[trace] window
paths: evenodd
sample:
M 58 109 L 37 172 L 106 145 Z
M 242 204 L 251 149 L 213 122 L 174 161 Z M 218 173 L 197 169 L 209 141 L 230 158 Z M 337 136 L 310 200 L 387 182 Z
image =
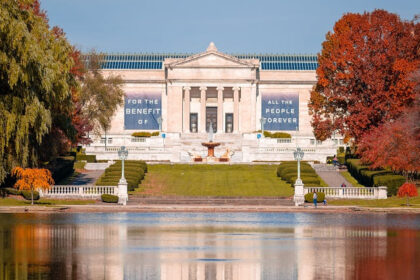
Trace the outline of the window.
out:
M 225 116 L 225 133 L 232 133 L 233 131 L 233 114 L 231 113 L 226 113 Z
M 196 113 L 190 113 L 190 132 L 195 133 L 199 132 L 198 131 L 198 114 Z

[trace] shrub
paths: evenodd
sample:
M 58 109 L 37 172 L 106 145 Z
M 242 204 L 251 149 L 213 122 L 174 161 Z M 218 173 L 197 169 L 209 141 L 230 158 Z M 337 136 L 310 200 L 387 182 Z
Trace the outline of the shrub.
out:
M 338 149 L 338 153 L 345 153 L 345 148 L 342 146 L 341 145 Z
M 343 153 L 338 155 L 337 156 L 337 160 L 339 164 L 344 165 L 346 162 L 345 158 L 345 154 Z
M 405 183 L 405 177 L 400 175 L 379 175 L 374 177 L 374 186 L 387 186 L 387 192 L 388 196 L 396 195 L 399 187 L 403 184 Z
M 22 189 L 21 194 L 26 200 L 31 200 L 31 191 L 29 190 L 23 190 Z M 40 199 L 39 192 L 37 191 L 33 191 L 33 200 L 38 200 Z
M 305 201 L 311 203 L 313 203 L 313 192 L 309 193 L 308 193 L 303 197 L 305 197 Z M 322 192 L 317 192 L 317 202 L 321 202 L 325 200 L 325 194 Z
M 398 190 L 398 197 L 406 197 L 407 199 L 406 205 L 409 206 L 409 197 L 414 197 L 418 196 L 416 185 L 412 183 L 404 183 Z
M 102 194 L 101 197 L 102 202 L 109 203 L 118 203 L 118 196 L 114 195 L 106 194 Z
M 14 195 L 21 195 L 21 191 L 17 189 L 13 188 L 6 188 L 4 189 L 7 194 Z
M 92 163 L 96 162 L 96 155 L 89 155 L 81 154 L 77 154 L 76 156 L 76 160 L 79 161 L 86 161 L 90 163 Z
M 331 156 L 328 156 L 326 159 L 327 164 L 332 164 L 333 158 L 335 157 Z
M 133 191 L 140 183 L 143 179 L 147 170 L 147 164 L 143 161 L 134 161 L 130 160 L 125 162 L 124 174 L 127 181 L 127 186 L 129 191 Z M 121 161 L 118 161 L 106 169 L 104 173 L 99 179 L 96 183 L 96 185 L 117 185 L 121 177 L 121 171 L 122 165 Z
M 143 132 L 135 132 L 131 134 L 131 136 L 136 137 L 144 137 L 159 136 L 160 133 L 158 131 L 154 132 L 147 132 L 141 131 Z
M 264 131 L 264 136 L 270 138 L 283 138 L 290 139 L 291 137 L 292 136 L 288 133 L 282 132 L 276 132 L 272 133 L 268 131 Z

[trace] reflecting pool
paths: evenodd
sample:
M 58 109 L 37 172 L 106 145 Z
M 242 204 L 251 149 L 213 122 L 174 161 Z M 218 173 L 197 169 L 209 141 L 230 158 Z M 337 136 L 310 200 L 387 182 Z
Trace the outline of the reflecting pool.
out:
M 278 213 L 130 213 L 54 214 L 0 214 L 0 279 L 177 279 L 181 280 L 198 279 L 415 279 L 420 279 L 420 215 L 370 214 Z

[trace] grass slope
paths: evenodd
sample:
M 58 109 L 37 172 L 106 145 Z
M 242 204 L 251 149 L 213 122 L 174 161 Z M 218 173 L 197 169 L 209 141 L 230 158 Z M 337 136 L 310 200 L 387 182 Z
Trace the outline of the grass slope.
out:
M 140 188 L 130 193 L 134 194 L 153 195 L 205 196 L 275 196 L 288 197 L 293 195 L 293 188 L 287 183 L 276 176 L 276 171 L 277 165 L 197 165 L 181 164 L 171 165 L 148 165 L 149 170 Z
M 387 199 L 375 200 L 350 199 L 336 200 L 327 201 L 329 205 L 354 206 L 375 207 L 379 207 L 383 208 L 388 207 L 406 207 L 406 198 L 399 198 L 394 196 Z M 409 199 L 410 208 L 420 208 L 420 196 Z
M 341 171 L 339 172 L 342 177 L 343 177 L 351 184 L 355 187 L 360 187 L 364 188 L 365 186 L 361 184 L 347 171 Z
M 46 199 L 41 199 L 34 201 L 35 206 L 36 205 L 46 206 L 63 205 L 83 205 L 94 204 L 97 202 L 94 200 L 74 200 Z M 0 206 L 29 206 L 31 205 L 31 201 L 27 200 L 11 198 L 12 197 L 7 197 L 5 198 L 0 198 Z

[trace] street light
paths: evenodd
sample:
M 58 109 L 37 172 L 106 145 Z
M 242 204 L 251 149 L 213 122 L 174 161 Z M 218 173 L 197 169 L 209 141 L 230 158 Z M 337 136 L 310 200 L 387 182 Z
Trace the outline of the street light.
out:
M 300 177 L 300 162 L 303 158 L 304 154 L 300 147 L 297 147 L 296 151 L 293 152 L 295 160 L 297 160 L 297 178 L 294 185 L 294 198 L 295 206 L 298 206 L 304 203 L 304 186 L 302 181 Z
M 294 150 L 294 157 L 296 161 L 297 159 L 297 178 L 295 184 L 297 184 L 301 185 L 302 183 L 302 181 L 300 177 L 300 161 L 303 159 L 304 153 L 299 146 L 295 152 Z
M 128 151 L 125 146 L 121 146 L 120 150 L 118 150 L 118 155 L 121 160 L 122 160 L 122 174 L 120 179 L 119 184 L 127 184 L 127 182 L 124 175 L 124 160 L 126 160 L 128 156 Z
M 261 128 L 262 132 L 262 136 L 264 136 L 264 125 L 266 122 L 266 118 L 260 118 Z

